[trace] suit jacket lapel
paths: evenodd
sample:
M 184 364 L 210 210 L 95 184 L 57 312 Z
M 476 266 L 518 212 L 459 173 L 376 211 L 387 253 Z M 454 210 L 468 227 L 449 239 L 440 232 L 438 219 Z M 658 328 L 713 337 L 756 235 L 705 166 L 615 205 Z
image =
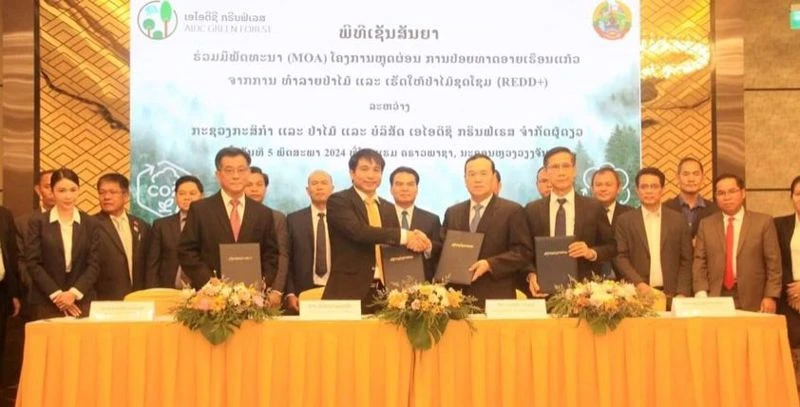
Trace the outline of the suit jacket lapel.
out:
M 171 218 L 168 224 L 169 230 L 173 237 L 175 242 L 179 242 L 181 233 L 180 222 L 180 212 Z
M 254 210 L 257 205 L 263 205 L 263 204 L 247 198 L 243 196 L 242 200 L 246 201 L 244 214 L 241 218 L 241 223 L 240 227 L 239 240 L 245 240 L 250 234 L 251 230 L 254 226 L 255 222 L 255 212 Z M 273 226 L 274 224 L 274 211 L 273 213 Z M 233 233 L 231 228 L 231 234 Z
M 108 214 L 102 213 L 99 217 L 100 223 L 101 225 L 111 237 L 112 241 L 120 252 L 125 253 L 123 244 L 115 226 L 114 226 L 113 222 Z M 73 238 L 74 241 L 74 235 Z
M 549 214 L 550 204 L 550 197 L 549 195 L 543 198 L 543 204 L 539 208 L 539 212 L 538 216 L 542 225 L 544 225 L 544 236 L 550 236 L 550 218 Z
M 45 228 L 47 228 L 50 235 L 55 237 L 55 239 L 60 261 L 64 261 L 65 256 L 64 249 L 64 242 L 61 233 L 60 224 L 58 221 L 54 222 L 49 222 L 49 210 L 45 217 L 46 222 Z M 67 264 L 64 264 L 65 269 Z
M 648 239 L 646 227 L 643 217 L 644 215 L 644 209 L 641 208 L 637 209 L 638 214 L 635 218 L 633 222 L 635 233 L 639 236 L 634 236 L 633 238 L 639 241 L 642 246 L 642 249 L 647 253 L 649 259 L 650 247 L 651 242 Z M 663 222 L 662 224 L 662 236 L 663 234 Z
M 577 192 L 574 192 L 574 227 L 573 234 L 576 238 L 576 240 L 584 240 L 580 237 L 582 236 L 584 219 L 586 216 L 585 202 L 581 196 L 579 196 Z
M 131 214 L 127 214 L 132 241 L 132 260 L 135 264 L 137 254 L 140 250 L 141 238 L 141 234 L 140 225 L 138 219 L 135 219 Z M 130 266 L 133 268 L 133 265 Z
M 496 210 L 498 198 L 497 196 L 492 196 L 492 197 L 486 208 L 483 211 L 478 225 L 476 231 L 479 232 L 485 233 L 488 228 L 492 223 L 492 218 Z M 469 219 L 469 209 L 468 207 L 467 216 Z M 468 225 L 470 223 L 468 220 Z
M 83 246 L 83 241 L 86 237 L 85 228 L 87 227 L 84 225 L 85 219 L 81 219 L 81 223 L 73 222 L 72 237 L 72 241 L 71 264 L 74 265 L 75 264 L 79 249 Z M 114 229 L 117 242 L 120 240 Z M 63 251 L 63 241 L 61 245 Z M 58 233 L 58 234 L 60 238 L 60 233 Z
M 349 191 L 350 191 L 350 195 L 351 203 L 356 210 L 355 212 L 360 216 L 362 221 L 366 224 L 369 224 L 368 216 L 366 207 L 365 203 L 355 189 L 355 187 L 351 187 Z M 379 205 L 379 214 L 380 212 L 380 203 Z
M 749 230 L 751 221 L 747 211 L 745 211 L 743 217 L 742 224 L 740 229 L 739 238 L 737 244 L 736 257 L 738 255 L 742 248 L 745 239 Z
M 226 206 L 222 198 L 221 192 L 218 192 L 212 201 L 212 210 L 216 216 L 221 228 L 226 231 L 229 238 L 229 240 L 224 242 L 218 242 L 221 243 L 229 243 L 235 241 L 233 234 L 232 228 L 230 223 L 230 219 L 228 216 Z M 240 233 L 241 235 L 241 228 Z
M 715 230 L 714 234 L 717 235 L 717 244 L 721 249 L 721 253 L 725 253 L 726 245 L 726 235 L 724 221 L 724 216 L 720 213 L 713 215 L 708 217 L 711 227 Z

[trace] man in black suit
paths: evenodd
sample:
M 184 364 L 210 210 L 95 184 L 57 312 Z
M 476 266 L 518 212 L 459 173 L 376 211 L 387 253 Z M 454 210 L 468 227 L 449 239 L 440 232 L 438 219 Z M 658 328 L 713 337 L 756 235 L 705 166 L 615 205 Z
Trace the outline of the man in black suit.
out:
M 19 254 L 16 239 L 16 228 L 14 224 L 14 219 L 10 211 L 4 207 L 0 206 L 0 366 L 5 366 L 3 363 L 4 347 L 6 335 L 6 319 L 10 316 L 15 317 L 19 314 L 21 307 L 20 299 L 21 295 L 18 279 L 18 260 Z
M 650 167 L 640 170 L 636 176 L 637 193 L 642 204 L 641 208 L 631 211 L 620 216 L 614 229 L 617 246 L 617 254 L 614 260 L 615 269 L 619 271 L 624 279 L 636 285 L 639 291 L 646 292 L 653 288 L 662 290 L 670 302 L 673 297 L 692 296 L 692 248 L 689 228 L 679 212 L 664 207 L 661 203 L 666 176 L 658 169 Z
M 677 170 L 677 179 L 680 192 L 676 197 L 665 202 L 664 205 L 669 208 L 680 212 L 684 215 L 685 220 L 690 228 L 691 235 L 693 240 L 697 233 L 699 224 L 702 219 L 719 211 L 719 209 L 713 201 L 705 199 L 701 194 L 704 178 L 704 169 L 702 163 L 698 160 L 692 157 L 685 157 L 679 162 Z
M 95 286 L 98 300 L 122 300 L 128 293 L 143 289 L 145 285 L 145 259 L 150 227 L 144 220 L 126 212 L 125 207 L 130 199 L 128 178 L 118 173 L 109 173 L 101 176 L 96 184 L 100 201 L 101 211 L 95 215 L 100 226 L 100 246 L 99 256 L 100 272 Z
M 51 185 L 51 178 L 54 170 L 45 170 L 37 174 L 34 187 L 34 191 L 38 199 L 38 203 L 37 208 L 30 212 L 24 213 L 16 217 L 14 221 L 17 233 L 17 241 L 19 253 L 24 253 L 25 248 L 24 243 L 27 232 L 30 219 L 34 214 L 41 214 L 52 208 L 55 204 L 55 200 Z M 29 287 L 31 283 L 30 277 L 26 269 L 26 264 L 24 256 L 19 256 L 18 266 L 20 281 L 22 287 Z
M 612 166 L 603 166 L 594 172 L 591 179 L 593 197 L 602 203 L 606 210 L 607 216 L 613 230 L 616 220 L 620 215 L 635 208 L 619 203 L 617 201 L 621 185 L 621 181 L 618 173 Z M 620 276 L 612 266 L 611 261 L 600 264 L 600 275 L 609 279 L 620 278 Z
M 594 273 L 599 273 L 602 262 L 611 260 L 617 251 L 611 227 L 602 204 L 594 198 L 580 196 L 575 192 L 573 183 L 576 173 L 576 155 L 566 147 L 555 147 L 547 152 L 544 157 L 544 163 L 546 174 L 552 186 L 550 196 L 528 203 L 525 208 L 526 216 L 534 243 L 536 236 L 575 236 L 576 241 L 569 245 L 569 256 L 576 259 L 578 263 L 578 279 L 590 279 Z M 539 295 L 539 288 L 537 280 L 536 262 L 528 274 L 528 287 L 532 295 Z
M 286 309 L 288 313 L 295 314 L 299 312 L 299 304 L 298 297 L 301 292 L 312 288 L 325 286 L 330 275 L 331 253 L 326 214 L 327 202 L 333 190 L 333 183 L 330 174 L 324 171 L 316 170 L 309 175 L 306 189 L 311 202 L 310 206 L 289 214 L 287 220 L 291 255 L 286 285 Z
M 152 288 L 158 287 L 167 288 L 182 288 L 190 285 L 189 279 L 181 269 L 178 262 L 177 249 L 181 233 L 185 225 L 191 203 L 203 198 L 203 186 L 200 180 L 195 176 L 187 175 L 177 179 L 175 185 L 175 201 L 179 210 L 176 214 L 155 220 L 151 230 L 146 260 L 145 288 Z
M 479 260 L 470 266 L 469 270 L 472 274 L 472 281 L 470 286 L 464 288 L 466 293 L 477 298 L 479 307 L 483 307 L 486 299 L 516 299 L 515 288 L 518 274 L 529 267 L 532 255 L 532 246 L 523 210 L 519 204 L 494 195 L 492 188 L 495 170 L 493 161 L 487 155 L 477 154 L 467 159 L 464 170 L 465 184 L 471 198 L 450 207 L 445 212 L 442 230 L 442 241 L 445 241 L 448 230 L 456 230 L 483 233 L 484 237 L 479 256 Z
M 289 240 L 286 217 L 284 213 L 267 206 L 273 216 L 276 238 L 278 246 L 278 268 L 276 277 L 271 287 L 269 299 L 271 304 L 274 306 L 280 305 L 283 292 L 285 287 L 289 264 Z M 245 195 L 249 198 L 266 206 L 263 202 L 266 198 L 269 185 L 269 176 L 260 168 L 255 166 L 251 166 L 245 190 Z
M 395 208 L 401 228 L 408 230 L 420 230 L 428 236 L 431 242 L 431 246 L 425 248 L 425 259 L 424 263 L 425 277 L 429 281 L 433 279 L 435 270 L 442 247 L 440 236 L 441 224 L 439 216 L 415 206 L 415 202 L 418 194 L 419 174 L 411 167 L 399 167 L 390 174 L 391 193 L 395 202 Z
M 271 211 L 263 205 L 245 196 L 244 191 L 250 171 L 251 156 L 245 151 L 234 147 L 224 147 L 215 156 L 216 176 L 221 188 L 219 192 L 209 197 L 197 201 L 191 204 L 178 247 L 178 259 L 183 271 L 188 275 L 193 288 L 200 289 L 213 277 L 221 278 L 220 244 L 247 243 L 256 243 L 260 244 L 261 272 L 265 286 L 270 287 L 274 282 L 277 272 L 278 251 L 274 228 L 274 223 Z
M 383 158 L 376 150 L 362 149 L 353 154 L 348 163 L 353 187 L 333 194 L 328 199 L 327 212 L 331 251 L 331 264 L 330 275 L 323 295 L 323 299 L 342 299 L 361 300 L 362 312 L 369 313 L 377 291 L 383 287 L 383 279 L 381 259 L 378 244 L 403 245 L 419 253 L 431 244 L 424 232 L 401 230 L 393 205 L 377 196 L 377 189 L 380 185 L 385 162 Z

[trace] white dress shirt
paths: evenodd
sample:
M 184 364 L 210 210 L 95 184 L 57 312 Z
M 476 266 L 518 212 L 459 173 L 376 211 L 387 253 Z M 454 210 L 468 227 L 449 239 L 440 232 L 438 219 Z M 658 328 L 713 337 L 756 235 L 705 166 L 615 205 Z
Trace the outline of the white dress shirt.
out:
M 130 226 L 130 221 L 124 210 L 120 216 L 109 215 L 110 218 L 122 242 L 125 253 L 129 275 L 129 280 L 133 283 L 132 269 L 133 235 Z
M 660 244 L 661 232 L 661 206 L 653 213 L 642 206 L 642 212 L 645 228 L 647 241 L 650 257 L 649 284 L 652 287 L 663 287 L 663 272 L 661 264 L 661 248 Z
M 610 225 L 612 223 L 615 210 L 617 204 L 616 201 L 612 201 L 610 205 L 606 207 L 606 214 Z M 660 214 L 660 209 L 659 212 Z
M 312 275 L 314 284 L 323 286 L 326 285 L 330 274 L 331 262 L 331 252 L 329 235 L 326 239 L 326 263 L 328 266 L 326 274 L 319 276 L 316 272 L 316 257 L 317 225 L 320 213 L 325 214 L 324 221 L 326 232 L 328 229 L 327 215 L 325 211 L 321 211 L 313 205 L 311 205 L 311 215 L 312 223 L 313 243 L 314 241 L 313 250 Z
M 224 190 L 220 189 L 221 196 L 226 209 L 229 220 L 231 215 L 233 207 L 231 203 L 232 197 L 225 192 Z M 244 194 L 237 199 L 239 202 L 238 209 L 240 224 L 243 223 L 246 201 Z
M 407 219 L 409 227 L 409 231 L 411 229 L 412 219 L 413 214 L 414 210 L 414 205 L 412 205 L 407 208 L 403 208 L 398 205 L 395 205 L 395 207 L 398 219 L 398 224 L 402 226 L 402 214 L 404 211 L 407 212 Z
M 792 267 L 792 273 L 794 281 L 800 281 L 800 216 L 796 215 L 794 231 L 793 232 L 790 243 L 790 251 Z
M 60 230 L 63 243 L 64 252 L 65 272 L 70 274 L 72 265 L 73 235 L 73 227 L 74 223 L 81 224 L 80 211 L 76 208 L 73 209 L 72 219 L 68 221 L 62 221 L 59 216 L 57 208 L 53 208 L 50 212 L 49 223 L 59 222 Z M 73 287 L 69 291 L 73 293 L 76 297 L 79 300 L 83 298 L 83 293 Z M 62 290 L 57 290 L 49 295 L 50 299 L 52 300 L 62 293 Z
M 470 209 L 469 214 L 468 225 L 472 223 L 473 220 L 476 213 L 475 208 L 476 205 L 480 204 L 482 207 L 480 211 L 481 215 L 481 219 L 483 219 L 487 208 L 490 202 L 494 195 L 490 194 L 487 198 L 480 202 L 477 202 L 470 198 Z
M 566 221 L 566 236 L 574 236 L 575 216 L 575 192 L 573 187 L 565 196 L 557 196 L 555 192 L 551 192 L 550 199 L 549 217 L 550 223 L 550 237 L 555 236 L 555 229 L 556 217 L 559 206 L 558 199 L 561 198 L 566 198 L 566 201 L 563 205 Z

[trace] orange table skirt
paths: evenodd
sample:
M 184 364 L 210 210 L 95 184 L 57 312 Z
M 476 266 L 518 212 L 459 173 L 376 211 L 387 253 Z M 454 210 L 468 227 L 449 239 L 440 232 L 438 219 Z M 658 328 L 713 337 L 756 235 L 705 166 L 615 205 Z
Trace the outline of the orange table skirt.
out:
M 464 322 L 452 322 L 439 345 L 430 351 L 413 353 L 402 330 L 375 320 L 343 322 L 306 322 L 294 320 L 276 320 L 258 324 L 247 323 L 223 345 L 212 346 L 200 335 L 172 322 L 133 323 L 43 322 L 28 324 L 23 369 L 16 405 L 21 406 L 372 406 L 798 406 L 798 397 L 783 317 L 748 316 L 735 318 L 678 319 L 664 318 L 626 320 L 617 330 L 599 338 L 574 319 L 519 321 L 474 320 L 477 331 L 471 334 Z
M 477 331 L 471 335 L 465 323 L 451 323 L 439 346 L 416 356 L 415 365 L 413 405 L 418 406 L 664 406 L 798 406 L 798 395 L 783 316 L 758 316 L 747 317 L 690 319 L 654 318 L 625 320 L 615 331 L 603 336 L 595 337 L 585 323 L 578 326 L 576 319 L 557 319 L 526 321 L 476 320 Z
M 247 323 L 222 345 L 212 346 L 202 336 L 178 324 L 169 322 L 131 323 L 43 322 L 27 324 L 23 367 L 16 406 L 181 406 L 408 406 L 413 353 L 407 339 L 392 326 L 376 321 L 311 322 L 275 320 L 259 324 Z

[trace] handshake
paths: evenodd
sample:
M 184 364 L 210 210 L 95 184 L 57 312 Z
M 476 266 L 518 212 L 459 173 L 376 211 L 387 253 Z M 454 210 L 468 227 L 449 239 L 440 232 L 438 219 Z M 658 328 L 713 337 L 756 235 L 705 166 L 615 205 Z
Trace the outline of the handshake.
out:
M 422 231 L 418 230 L 410 230 L 408 232 L 406 246 L 409 250 L 416 252 L 424 252 L 432 249 L 432 242 Z

